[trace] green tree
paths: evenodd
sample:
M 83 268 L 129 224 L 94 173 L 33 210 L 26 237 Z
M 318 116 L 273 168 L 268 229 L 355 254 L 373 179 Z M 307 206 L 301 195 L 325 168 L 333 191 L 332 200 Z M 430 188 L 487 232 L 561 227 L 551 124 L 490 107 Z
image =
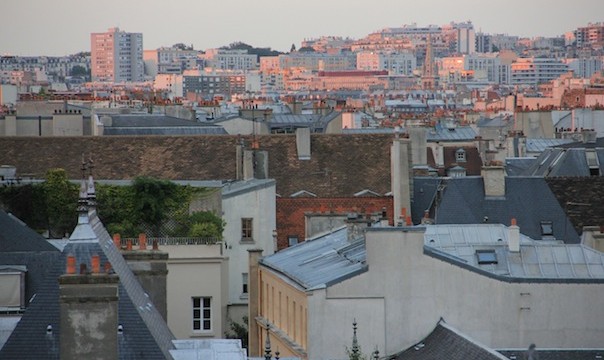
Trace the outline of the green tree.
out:
M 42 190 L 44 201 L 44 214 L 46 221 L 46 227 L 49 233 L 49 238 L 61 238 L 67 233 L 72 231 L 76 224 L 77 219 L 76 212 L 78 193 L 78 189 L 77 185 L 70 183 L 65 170 L 58 168 L 47 170 L 46 176 L 46 180 L 42 185 Z
M 230 331 L 225 332 L 225 337 L 228 339 L 241 339 L 242 347 L 246 349 L 248 348 L 248 316 L 243 316 L 242 321 L 243 319 L 243 324 L 238 323 L 233 321 L 229 319 L 229 323 Z
M 90 71 L 84 67 L 80 65 L 76 65 L 74 66 L 73 66 L 70 72 L 70 76 L 76 76 L 83 77 L 87 79 L 90 77 Z

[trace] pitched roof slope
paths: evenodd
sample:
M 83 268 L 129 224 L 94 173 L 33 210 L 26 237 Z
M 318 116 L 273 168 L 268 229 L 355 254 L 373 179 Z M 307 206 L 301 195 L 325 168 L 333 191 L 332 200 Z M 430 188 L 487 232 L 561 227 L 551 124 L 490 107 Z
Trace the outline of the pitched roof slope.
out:
M 116 247 L 98 217 L 94 208 L 87 212 L 86 207 L 80 207 L 78 223 L 58 260 L 43 271 L 49 274 L 32 299 L 21 320 L 0 352 L 0 359 L 59 359 L 60 320 L 59 285 L 57 280 L 64 272 L 67 254 L 74 255 L 79 263 L 87 263 L 87 268 L 91 268 L 90 260 L 93 254 L 99 255 L 102 263 L 109 262 L 112 268 L 119 277 L 118 321 L 123 327 L 123 332 L 118 340 L 118 351 L 120 359 L 172 359 L 169 351 L 173 348 L 172 341 L 174 337 L 166 323 L 153 305 Z M 80 203 L 83 199 L 81 192 L 87 190 L 84 184 L 81 190 Z M 53 326 L 50 334 L 46 331 L 48 325 Z
M 534 239 L 542 239 L 541 221 L 552 221 L 554 237 L 567 243 L 580 243 L 579 236 L 568 219 L 563 209 L 543 178 L 529 177 L 506 177 L 505 182 L 506 193 L 504 198 L 485 198 L 483 179 L 479 177 L 467 177 L 444 180 L 445 188 L 435 220 L 437 224 L 475 224 L 484 222 L 504 224 L 508 225 L 512 218 L 516 218 L 521 232 Z
M 56 251 L 56 248 L 46 241 L 42 236 L 31 229 L 14 217 L 1 210 L 0 211 L 0 252 L 12 252 L 35 251 Z
M 403 351 L 391 358 L 397 360 L 430 360 L 437 359 L 460 360 L 504 360 L 509 359 L 504 356 L 489 348 L 476 342 L 452 327 L 441 320 L 430 334 L 419 343 Z
M 236 146 L 242 140 L 249 146 L 252 136 L 243 137 L 226 135 L 221 136 L 145 136 L 131 137 L 127 136 L 89 137 L 0 137 L 0 164 L 10 164 L 16 166 L 19 174 L 34 174 L 40 178 L 49 168 L 63 167 L 71 178 L 79 178 L 81 154 L 100 154 L 95 164 L 95 177 L 101 179 L 132 179 L 140 175 L 176 180 L 197 180 L 236 179 Z M 311 139 L 311 160 L 298 160 L 295 135 L 270 135 L 258 136 L 261 149 L 268 151 L 269 165 L 269 177 L 277 180 L 277 193 L 284 196 L 302 190 L 310 191 L 321 197 L 348 197 L 366 188 L 382 195 L 390 191 L 390 147 L 394 136 L 381 134 L 352 135 L 312 134 Z

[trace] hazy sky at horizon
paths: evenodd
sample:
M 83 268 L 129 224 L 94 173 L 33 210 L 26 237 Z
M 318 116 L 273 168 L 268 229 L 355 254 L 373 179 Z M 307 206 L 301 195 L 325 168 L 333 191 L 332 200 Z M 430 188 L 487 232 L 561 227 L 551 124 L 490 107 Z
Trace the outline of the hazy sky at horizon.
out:
M 90 50 L 90 33 L 101 32 L 116 26 L 125 31 L 143 33 L 144 49 L 153 49 L 182 42 L 201 50 L 219 47 L 239 40 L 257 47 L 269 47 L 282 51 L 289 51 L 292 43 L 299 47 L 301 40 L 326 35 L 359 38 L 379 29 L 415 23 L 419 26 L 446 24 L 450 22 L 472 21 L 476 30 L 488 33 L 504 33 L 526 37 L 543 36 L 557 36 L 591 22 L 604 21 L 604 0 L 508 0 L 496 1 L 474 0 L 372 0 L 308 0 L 297 2 L 286 0 L 237 0 L 214 2 L 199 0 L 105 0 L 98 1 L 77 0 L 0 0 L 0 55 L 41 55 L 60 56 Z

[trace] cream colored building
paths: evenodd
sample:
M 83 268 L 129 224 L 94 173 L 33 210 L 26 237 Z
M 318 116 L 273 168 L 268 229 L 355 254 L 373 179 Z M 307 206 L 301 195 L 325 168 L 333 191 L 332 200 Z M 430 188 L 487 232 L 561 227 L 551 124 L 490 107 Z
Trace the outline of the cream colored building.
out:
M 392 355 L 417 343 L 428 335 L 441 318 L 472 338 L 494 349 L 513 348 L 527 348 L 530 343 L 537 343 L 542 348 L 595 348 L 600 346 L 604 335 L 604 254 L 581 245 L 565 245 L 557 242 L 535 241 L 520 234 L 518 227 L 492 224 L 475 225 L 431 225 L 424 227 L 386 228 L 370 228 L 364 236 L 347 236 L 346 227 L 324 237 L 305 242 L 259 260 L 259 265 L 254 265 L 257 254 L 251 254 L 251 269 L 257 269 L 258 287 L 250 290 L 259 304 L 250 304 L 251 318 L 257 319 L 250 330 L 250 352 L 252 356 L 260 354 L 266 326 L 270 327 L 271 343 L 279 348 L 283 356 L 297 356 L 309 359 L 346 358 L 345 347 L 351 343 L 350 325 L 355 318 L 359 326 L 358 338 L 362 349 L 369 352 L 377 347 L 382 355 Z

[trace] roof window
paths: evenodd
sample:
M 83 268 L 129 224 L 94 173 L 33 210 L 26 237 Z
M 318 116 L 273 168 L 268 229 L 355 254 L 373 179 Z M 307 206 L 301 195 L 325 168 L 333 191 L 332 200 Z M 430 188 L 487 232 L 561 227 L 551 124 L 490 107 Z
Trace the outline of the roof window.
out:
M 497 264 L 498 262 L 495 250 L 476 250 L 476 254 L 478 262 L 479 265 L 490 264 Z

